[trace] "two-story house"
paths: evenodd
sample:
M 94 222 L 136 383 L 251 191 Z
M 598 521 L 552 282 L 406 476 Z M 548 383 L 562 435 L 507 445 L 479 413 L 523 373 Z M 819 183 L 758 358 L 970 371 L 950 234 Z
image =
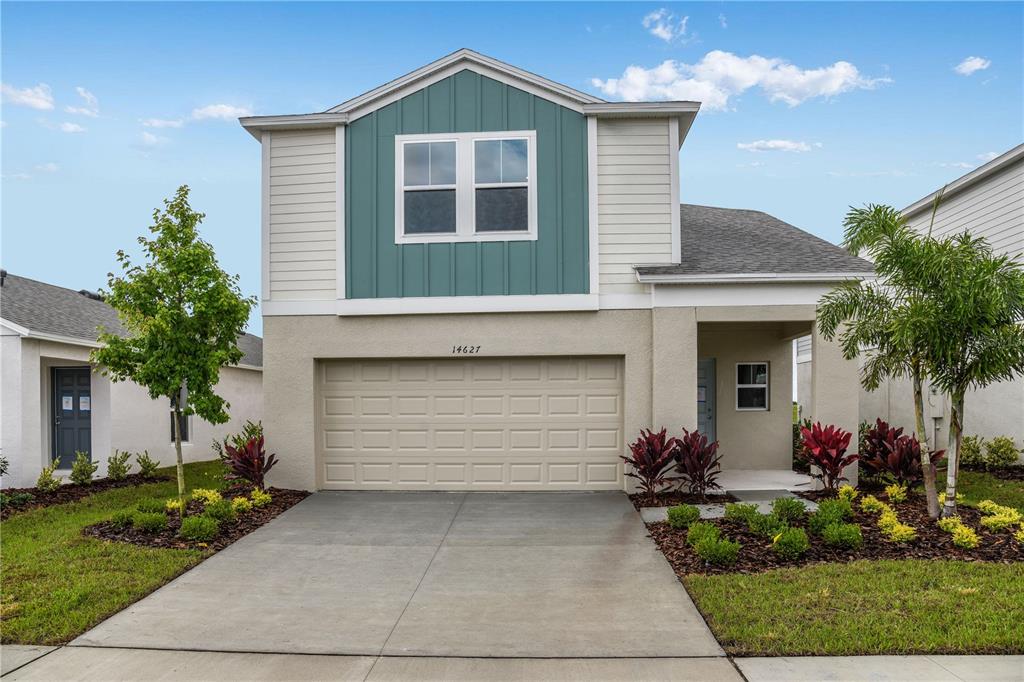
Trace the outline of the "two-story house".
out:
M 812 331 L 815 354 L 813 417 L 852 430 L 857 426 L 857 367 L 813 333 L 815 304 L 838 280 L 867 275 L 871 266 L 831 244 L 761 212 L 680 204 L 679 152 L 699 110 L 698 102 L 608 102 L 472 51 L 461 50 L 324 112 L 242 118 L 241 123 L 262 145 L 262 309 L 264 317 L 264 417 L 269 447 L 281 457 L 273 482 L 308 489 L 587 490 L 627 488 L 620 456 L 642 427 L 698 428 L 719 440 L 726 469 L 789 469 L 791 453 L 792 340 Z

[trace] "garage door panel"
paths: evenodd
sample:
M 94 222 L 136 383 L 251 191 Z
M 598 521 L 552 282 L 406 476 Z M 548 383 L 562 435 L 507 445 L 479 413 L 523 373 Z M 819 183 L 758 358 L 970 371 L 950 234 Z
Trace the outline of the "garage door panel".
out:
M 463 489 L 467 490 L 622 489 L 622 468 L 618 455 L 622 447 L 622 362 L 620 358 L 579 358 L 327 361 L 320 364 L 320 464 L 325 489 Z

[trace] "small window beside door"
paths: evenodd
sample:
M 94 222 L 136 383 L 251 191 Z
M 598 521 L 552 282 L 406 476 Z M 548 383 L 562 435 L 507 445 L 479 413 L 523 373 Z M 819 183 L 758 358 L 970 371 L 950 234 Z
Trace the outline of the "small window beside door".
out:
M 181 439 L 182 443 L 190 442 L 189 415 L 182 414 L 180 418 L 181 432 Z M 170 428 L 170 440 L 172 444 L 175 442 L 174 421 L 174 412 L 172 408 L 170 411 L 169 430 Z
M 765 362 L 744 362 L 736 364 L 736 410 L 741 411 L 769 411 L 769 364 Z

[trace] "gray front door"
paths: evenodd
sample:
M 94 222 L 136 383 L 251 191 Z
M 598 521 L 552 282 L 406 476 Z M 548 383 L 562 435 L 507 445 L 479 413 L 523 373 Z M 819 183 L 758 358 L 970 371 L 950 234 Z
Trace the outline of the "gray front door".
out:
M 76 450 L 89 454 L 91 447 L 91 412 L 90 367 L 59 367 L 53 369 L 52 379 L 53 391 L 52 411 L 53 415 L 53 461 L 60 461 L 59 469 L 70 469 L 75 457 Z
M 716 418 L 715 414 L 716 402 L 716 393 L 715 389 L 716 381 L 715 358 L 698 359 L 697 429 L 712 442 L 716 440 Z

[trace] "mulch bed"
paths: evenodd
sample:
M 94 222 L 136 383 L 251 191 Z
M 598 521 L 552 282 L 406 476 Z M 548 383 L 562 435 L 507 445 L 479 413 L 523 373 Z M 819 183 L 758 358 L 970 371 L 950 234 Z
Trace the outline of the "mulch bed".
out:
M 233 521 L 221 521 L 219 535 L 207 543 L 192 543 L 177 537 L 180 521 L 177 513 L 168 513 L 168 526 L 159 533 L 149 533 L 129 527 L 120 529 L 108 521 L 88 526 L 81 531 L 85 535 L 111 541 L 125 542 L 145 547 L 160 548 L 188 549 L 201 548 L 217 552 L 262 526 L 307 497 L 311 493 L 307 491 L 273 488 L 268 488 L 267 492 L 272 496 L 272 501 L 267 505 L 236 516 Z M 203 504 L 197 500 L 191 500 L 187 505 L 187 516 L 203 514 Z M 225 500 L 237 495 L 244 496 L 250 491 L 247 487 L 220 491 Z
M 78 501 L 90 495 L 111 489 L 135 486 L 171 480 L 169 476 L 159 476 L 144 478 L 139 474 L 130 474 L 124 480 L 113 481 L 108 478 L 96 479 L 87 485 L 82 485 L 73 483 L 63 484 L 56 490 L 49 492 L 42 492 L 35 488 L 6 488 L 1 491 L 7 496 L 13 496 L 20 493 L 28 493 L 34 497 L 31 501 L 19 505 L 5 504 L 0 509 L 0 520 L 6 520 L 11 515 L 33 509 L 41 508 Z
M 968 470 L 983 473 L 987 473 L 999 479 L 1013 481 L 1024 481 L 1024 466 L 1015 465 L 1010 467 L 993 469 L 973 468 L 964 468 Z
M 683 504 L 710 504 L 732 502 L 739 501 L 730 494 L 710 494 L 704 499 L 697 495 L 675 489 L 674 491 L 664 491 L 657 494 L 656 499 L 652 502 L 646 494 L 640 493 L 629 494 L 629 498 L 638 511 L 644 507 L 668 507 Z
M 965 561 L 1010 563 L 1024 561 L 1024 548 L 1014 539 L 1012 531 L 990 532 L 978 523 L 981 514 L 975 509 L 962 506 L 958 510 L 964 523 L 975 529 L 980 539 L 980 545 L 971 551 L 954 547 L 951 535 L 939 529 L 929 517 L 922 496 L 915 496 L 894 507 L 901 522 L 911 525 L 917 530 L 918 537 L 909 543 L 897 544 L 884 539 L 877 527 L 877 515 L 859 511 L 859 498 L 854 503 L 854 519 L 850 522 L 860 525 L 864 542 L 859 550 L 836 549 L 826 546 L 821 538 L 808 533 L 811 545 L 806 554 L 800 560 L 788 561 L 780 558 L 771 547 L 771 540 L 752 533 L 743 522 L 721 519 L 709 520 L 722 530 L 722 535 L 741 544 L 737 561 L 734 565 L 726 567 L 706 565 L 686 542 L 686 531 L 673 529 L 666 523 L 648 524 L 649 533 L 680 577 L 686 574 L 759 573 L 773 569 L 831 562 L 847 562 L 856 560 L 903 559 L 948 559 Z M 793 525 L 806 526 L 805 522 Z

